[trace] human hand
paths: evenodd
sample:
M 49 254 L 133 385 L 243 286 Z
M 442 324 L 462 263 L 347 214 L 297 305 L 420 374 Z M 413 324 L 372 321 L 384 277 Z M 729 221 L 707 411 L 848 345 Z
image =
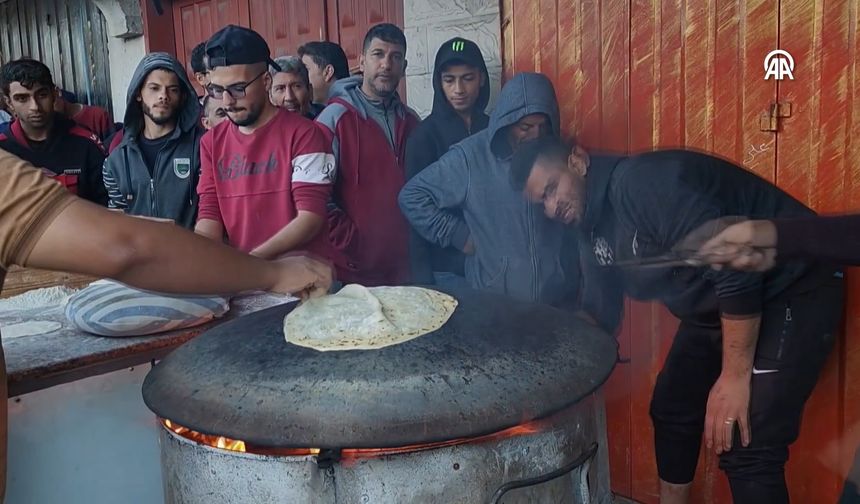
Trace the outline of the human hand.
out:
M 773 222 L 766 220 L 749 220 L 729 226 L 700 247 L 698 254 L 705 261 L 717 269 L 727 266 L 742 271 L 765 271 L 774 267 L 776 256 L 777 232 Z
M 251 255 L 259 258 L 268 260 L 273 258 L 266 254 L 264 250 L 259 247 L 253 249 L 248 253 Z
M 728 267 L 744 271 L 766 271 L 774 266 L 776 257 L 775 247 L 777 242 L 776 229 L 772 221 L 762 220 L 748 220 L 740 216 L 728 216 L 706 222 L 687 235 L 674 246 L 673 250 L 701 261 L 717 270 Z
M 751 438 L 749 423 L 749 406 L 751 385 L 749 376 L 735 377 L 721 374 L 711 389 L 706 407 L 705 436 L 706 445 L 708 449 L 714 449 L 717 454 L 730 451 L 732 447 L 735 422 L 739 426 L 741 437 L 741 442 L 744 447 L 749 445 Z
M 276 269 L 276 277 L 275 282 L 270 290 L 279 293 L 294 295 L 303 300 L 310 298 L 319 297 L 327 294 L 332 284 L 333 278 L 332 266 L 322 261 L 303 256 L 291 256 L 272 262 Z

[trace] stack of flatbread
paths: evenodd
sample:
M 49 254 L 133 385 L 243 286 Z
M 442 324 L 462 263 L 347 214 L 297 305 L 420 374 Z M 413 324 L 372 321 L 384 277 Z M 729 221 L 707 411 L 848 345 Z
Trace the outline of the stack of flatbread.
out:
M 433 290 L 417 287 L 375 287 L 369 288 L 356 284 L 351 284 L 344 287 L 336 294 L 306 301 L 286 316 L 284 324 L 286 342 L 323 351 L 377 349 L 405 342 L 436 330 L 443 326 L 454 312 L 458 303 L 452 296 Z

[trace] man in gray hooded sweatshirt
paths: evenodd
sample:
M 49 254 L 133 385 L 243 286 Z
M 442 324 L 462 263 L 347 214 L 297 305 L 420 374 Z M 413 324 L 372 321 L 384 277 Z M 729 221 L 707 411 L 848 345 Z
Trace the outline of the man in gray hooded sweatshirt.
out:
M 399 195 L 400 207 L 414 229 L 425 239 L 442 247 L 452 246 L 467 254 L 465 265 L 466 278 L 473 288 L 505 294 L 517 299 L 555 304 L 566 301 L 576 286 L 567 279 L 560 259 L 565 229 L 544 216 L 542 212 L 509 186 L 509 172 L 512 153 L 524 143 L 546 135 L 558 135 L 560 124 L 558 105 L 552 84 L 543 74 L 519 73 L 503 87 L 486 129 L 452 146 L 448 152 L 409 181 Z
M 156 52 L 145 56 L 136 69 L 128 90 L 123 137 L 118 147 L 111 152 L 104 165 L 103 175 L 109 198 L 109 208 L 120 209 L 131 215 L 169 219 L 186 228 L 194 228 L 197 209 L 196 187 L 200 170 L 199 141 L 205 131 L 199 124 L 200 110 L 195 92 L 181 64 L 167 53 Z

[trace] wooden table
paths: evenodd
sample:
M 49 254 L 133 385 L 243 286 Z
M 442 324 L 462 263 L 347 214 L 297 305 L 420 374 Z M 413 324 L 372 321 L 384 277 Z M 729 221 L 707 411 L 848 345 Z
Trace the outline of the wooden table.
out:
M 74 328 L 66 319 L 61 308 L 23 310 L 16 312 L 7 312 L 0 317 L 0 326 L 29 321 L 53 321 L 61 324 L 61 328 L 52 333 L 3 339 L 2 344 L 6 359 L 7 379 L 10 397 L 85 378 L 160 359 L 176 348 L 204 331 L 228 320 L 285 302 L 285 298 L 259 294 L 234 299 L 231 303 L 231 309 L 226 316 L 198 327 L 149 336 L 112 338 L 92 335 Z

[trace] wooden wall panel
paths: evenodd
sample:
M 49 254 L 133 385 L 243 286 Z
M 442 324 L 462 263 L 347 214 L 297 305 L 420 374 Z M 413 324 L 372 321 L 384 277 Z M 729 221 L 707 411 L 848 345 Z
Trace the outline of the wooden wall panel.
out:
M 248 0 L 181 0 L 173 3 L 174 32 L 176 39 L 176 57 L 186 69 L 188 76 L 198 93 L 202 93 L 193 76 L 193 72 L 190 66 L 190 53 L 196 45 L 206 40 L 214 33 L 228 24 L 234 24 L 244 26 L 249 26 Z
M 559 98 L 565 135 L 575 135 L 582 144 L 593 150 L 639 151 L 659 147 L 685 147 L 703 150 L 735 161 L 784 188 L 821 212 L 860 210 L 860 90 L 859 46 L 860 6 L 856 0 L 761 0 L 709 2 L 705 0 L 631 0 L 624 2 L 505 0 L 502 4 L 503 32 L 503 66 L 506 78 L 519 71 L 542 71 L 553 79 Z M 628 301 L 627 314 L 619 338 L 622 356 L 630 356 L 631 363 L 618 365 L 606 388 L 613 487 L 618 493 L 644 502 L 656 502 L 658 485 L 653 454 L 653 432 L 648 412 L 652 387 L 670 345 L 677 323 L 661 306 Z M 834 502 L 841 486 L 841 477 L 860 441 L 860 409 L 853 407 L 860 397 L 860 278 L 852 272 L 849 277 L 846 329 L 806 409 L 800 440 L 793 447 L 787 473 L 794 502 Z M 713 454 L 702 452 L 694 491 L 694 502 L 711 503 L 730 502 L 730 492 Z M 764 81 L 764 55 L 780 47 L 795 55 L 794 81 Z M 777 100 L 792 102 L 792 117 L 781 120 L 778 132 L 761 131 L 760 119 Z
M 274 57 L 286 55 L 297 55 L 297 50 L 299 46 L 308 41 L 327 39 L 326 13 L 325 4 L 317 0 L 250 0 L 250 27 L 262 35 L 268 42 Z
M 860 401 L 860 332 L 860 310 L 848 308 L 846 312 L 843 359 L 844 366 L 841 381 L 843 389 L 840 403 L 844 409 L 843 420 L 844 436 L 829 446 L 837 446 L 840 456 L 837 468 L 843 475 L 851 462 L 855 447 L 860 446 L 860 408 L 855 407 Z M 860 208 L 860 109 L 860 30 L 860 6 L 855 2 L 850 7 L 849 14 L 848 73 L 851 77 L 846 88 L 847 103 L 854 106 L 847 111 L 850 121 L 848 139 L 843 153 L 852 160 L 845 168 L 842 175 L 846 210 L 855 210 Z M 853 269 L 848 276 L 847 307 L 860 307 L 860 274 Z
M 860 198 L 857 191 L 860 180 L 860 154 L 856 135 L 860 132 L 860 86 L 858 70 L 858 4 L 855 0 L 822 1 L 781 0 L 780 46 L 792 55 L 795 61 L 794 80 L 782 80 L 779 85 L 779 101 L 791 104 L 792 116 L 782 120 L 778 141 L 777 183 L 796 197 L 824 213 L 860 210 Z M 857 383 L 860 376 L 860 334 L 857 271 L 850 271 L 846 329 L 807 406 L 801 438 L 793 451 L 787 474 L 793 484 L 793 495 L 814 495 L 816 490 L 827 497 L 838 495 L 842 482 L 841 473 L 846 469 L 860 440 L 855 433 L 860 417 L 860 410 L 856 407 L 860 394 Z M 794 454 L 816 454 L 813 459 L 805 461 Z M 837 456 L 838 451 L 823 448 L 840 446 L 841 458 Z
M 368 29 L 377 23 L 389 22 L 403 27 L 403 9 L 402 0 L 338 0 L 339 44 L 343 47 L 352 68 L 358 65 L 358 59 L 361 52 L 364 37 Z
M 111 110 L 110 76 L 108 63 L 106 22 L 102 14 L 91 2 L 84 0 L 63 1 L 59 0 L 9 0 L 0 4 L 0 64 L 23 57 L 30 57 L 43 62 L 48 66 L 57 85 L 75 93 L 81 103 L 91 103 Z
M 170 54 L 175 55 L 177 51 L 177 43 L 176 26 L 174 23 L 174 9 L 167 6 L 163 8 L 161 14 L 158 13 L 153 2 L 149 1 L 141 1 L 141 10 L 143 22 L 145 48 L 147 53 L 152 52 L 166 52 Z

